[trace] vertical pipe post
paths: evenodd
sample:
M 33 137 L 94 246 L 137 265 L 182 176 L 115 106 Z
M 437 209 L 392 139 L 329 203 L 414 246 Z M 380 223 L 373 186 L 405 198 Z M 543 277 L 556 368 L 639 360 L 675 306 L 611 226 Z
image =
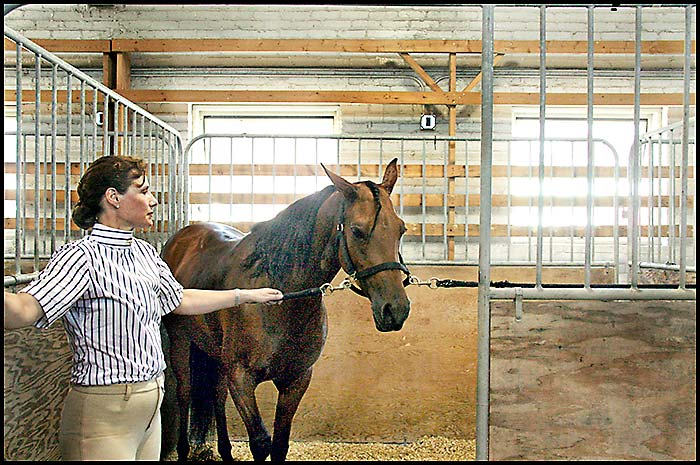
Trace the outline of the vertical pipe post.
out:
M 490 250 L 492 149 L 493 135 L 493 62 L 494 40 L 494 5 L 482 5 L 482 77 L 481 125 L 480 196 L 481 200 L 480 215 L 478 307 L 478 345 L 476 411 L 476 460 L 488 460 L 489 452 L 489 425 L 490 355 Z
M 681 204 L 680 233 L 679 287 L 684 290 L 686 283 L 686 263 L 687 217 L 688 209 L 687 205 L 688 183 L 689 149 L 689 135 L 690 129 L 689 106 L 690 75 L 691 37 L 692 17 L 691 10 L 692 6 L 685 6 L 684 67 L 683 115 L 682 149 L 681 158 Z
M 56 146 L 57 142 L 57 65 L 53 64 L 52 69 L 51 81 L 52 91 L 51 114 L 51 204 L 50 210 L 51 214 L 50 253 L 53 253 L 56 249 L 56 224 L 57 204 L 56 200 L 57 156 Z
M 594 11 L 593 6 L 587 6 L 587 13 L 588 32 L 587 65 L 587 184 L 586 207 L 586 220 L 585 241 L 584 288 L 590 288 L 591 280 L 592 246 L 593 239 L 592 235 L 593 223 L 593 182 L 594 170 L 593 119 L 593 59 L 594 43 L 593 39 L 594 31 Z
M 16 178 L 15 193 L 16 197 L 15 250 L 15 274 L 21 274 L 22 228 L 22 206 L 25 194 L 25 189 L 21 188 L 22 174 L 24 168 L 21 155 L 23 150 L 22 111 L 22 47 L 18 42 L 16 45 Z
M 544 191 L 544 167 L 545 159 L 544 154 L 545 132 L 546 92 L 546 5 L 540 5 L 540 39 L 539 43 L 540 51 L 540 68 L 539 111 L 539 153 L 538 176 L 538 202 L 536 256 L 536 286 L 541 289 L 542 281 L 543 243 L 543 213 Z
M 34 243 L 33 245 L 34 253 L 33 271 L 39 271 L 39 233 L 41 220 L 39 207 L 42 194 L 40 187 L 40 169 L 41 165 L 40 161 L 41 145 L 41 127 L 40 123 L 41 107 L 41 55 L 36 54 L 35 58 L 35 128 L 34 135 L 35 139 L 34 158 L 35 180 L 34 215 Z
M 668 216 L 669 220 L 669 262 L 675 263 L 676 257 L 675 246 L 676 248 L 676 233 L 675 229 L 676 223 L 676 212 L 675 208 L 676 190 L 676 152 L 675 133 L 675 129 L 671 129 L 669 132 L 669 164 L 670 168 L 669 175 L 670 182 L 669 189 L 669 212 Z
M 67 92 L 66 103 L 66 123 L 65 146 L 65 155 L 64 190 L 64 244 L 69 242 L 70 235 L 70 214 L 71 198 L 70 194 L 71 158 L 71 144 L 72 130 L 71 126 L 72 120 L 72 75 L 67 72 L 67 78 L 66 88 Z
M 640 208 L 639 189 L 640 175 L 639 130 L 640 108 L 640 86 L 641 64 L 641 6 L 635 6 L 635 48 L 634 93 L 634 134 L 630 165 L 628 171 L 628 178 L 630 182 L 631 190 L 630 200 L 631 206 L 629 235 L 628 241 L 631 245 L 631 265 L 630 269 L 631 279 L 631 285 L 634 290 L 638 287 L 639 261 L 639 241 L 640 237 L 639 230 Z

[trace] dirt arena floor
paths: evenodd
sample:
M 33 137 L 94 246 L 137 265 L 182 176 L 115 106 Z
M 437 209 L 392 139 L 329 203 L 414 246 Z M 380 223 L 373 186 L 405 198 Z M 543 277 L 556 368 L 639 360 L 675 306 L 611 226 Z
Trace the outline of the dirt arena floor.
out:
M 400 444 L 372 443 L 352 443 L 309 441 L 291 441 L 287 460 L 294 461 L 382 461 L 386 460 L 397 461 L 465 461 L 475 460 L 476 448 L 475 440 L 457 440 L 426 436 L 412 443 Z M 190 456 L 190 461 L 221 461 L 214 443 L 210 443 L 192 452 Z M 251 461 L 252 457 L 246 441 L 233 441 L 232 446 L 232 455 L 235 461 Z M 172 454 L 168 459 L 176 461 L 176 454 Z

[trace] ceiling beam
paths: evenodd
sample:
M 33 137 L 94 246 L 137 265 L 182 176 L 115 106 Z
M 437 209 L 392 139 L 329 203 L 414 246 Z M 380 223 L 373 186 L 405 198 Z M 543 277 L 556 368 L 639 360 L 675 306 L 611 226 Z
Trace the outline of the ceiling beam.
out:
M 380 40 L 358 39 L 116 39 L 108 40 L 30 39 L 50 52 L 83 53 L 126 52 L 169 53 L 204 52 L 219 52 L 338 53 L 461 53 L 481 54 L 482 44 L 481 40 Z M 684 55 L 684 42 L 680 40 L 641 41 L 641 53 L 647 55 Z M 494 41 L 494 48 L 498 53 L 521 54 L 539 54 L 539 41 L 514 40 L 510 41 L 498 41 Z M 548 54 L 587 54 L 587 41 L 575 40 L 549 40 L 546 45 Z M 594 54 L 634 54 L 635 41 L 594 41 Z M 12 51 L 17 47 L 12 41 L 5 39 L 5 50 Z M 695 39 L 691 44 L 691 53 L 695 54 Z

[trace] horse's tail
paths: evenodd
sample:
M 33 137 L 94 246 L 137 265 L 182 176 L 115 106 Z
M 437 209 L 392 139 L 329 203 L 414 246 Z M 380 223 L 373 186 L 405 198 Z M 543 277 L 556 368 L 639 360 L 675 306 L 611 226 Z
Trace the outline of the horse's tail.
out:
M 213 424 L 217 386 L 219 381 L 220 363 L 213 359 L 195 345 L 191 343 L 190 352 L 190 377 L 191 389 L 190 434 L 191 442 L 196 445 L 204 444 Z

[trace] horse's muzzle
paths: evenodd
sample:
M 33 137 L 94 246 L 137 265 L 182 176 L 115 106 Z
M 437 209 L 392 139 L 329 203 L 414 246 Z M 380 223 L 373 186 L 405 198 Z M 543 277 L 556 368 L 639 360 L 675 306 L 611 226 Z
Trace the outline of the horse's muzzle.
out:
M 377 304 L 372 306 L 375 325 L 378 331 L 383 332 L 397 331 L 401 330 L 403 325 L 409 314 L 410 310 L 410 301 L 407 297 L 404 302 L 386 302 Z

